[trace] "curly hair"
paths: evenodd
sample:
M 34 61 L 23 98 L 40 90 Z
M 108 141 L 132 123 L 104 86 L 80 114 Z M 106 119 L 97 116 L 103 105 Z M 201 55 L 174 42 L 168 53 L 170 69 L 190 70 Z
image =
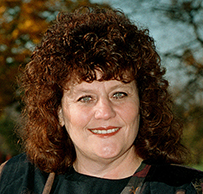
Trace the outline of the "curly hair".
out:
M 167 90 L 168 86 L 168 82 L 164 79 L 165 70 L 160 66 L 160 58 L 156 51 L 154 40 L 150 37 L 148 29 L 140 29 L 127 18 L 121 11 L 108 9 L 92 8 L 81 8 L 72 13 L 60 13 L 55 22 L 46 32 L 39 46 L 37 46 L 32 55 L 31 60 L 26 66 L 20 78 L 20 85 L 23 92 L 24 109 L 23 113 L 25 123 L 21 132 L 26 152 L 32 162 L 45 172 L 52 172 L 63 173 L 75 161 L 76 157 L 74 146 L 65 128 L 60 126 L 58 115 L 58 110 L 61 104 L 64 88 L 69 86 L 72 81 L 80 82 L 84 81 L 89 82 L 96 80 L 96 69 L 102 71 L 102 78 L 98 81 L 115 79 L 127 83 L 135 80 L 139 91 L 140 107 L 140 123 L 139 132 L 134 144 L 138 155 L 144 160 L 148 159 L 155 162 L 176 163 L 183 163 L 185 152 L 184 148 L 180 142 L 181 138 L 182 130 L 174 118 L 170 108 L 171 104 L 170 96 Z

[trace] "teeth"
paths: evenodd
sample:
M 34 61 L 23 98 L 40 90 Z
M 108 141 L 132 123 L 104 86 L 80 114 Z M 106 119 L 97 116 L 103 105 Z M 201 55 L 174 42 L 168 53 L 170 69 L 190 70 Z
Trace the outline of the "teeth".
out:
M 109 134 L 115 132 L 119 130 L 119 128 L 112 128 L 114 129 L 102 130 L 91 130 L 93 133 L 98 134 Z

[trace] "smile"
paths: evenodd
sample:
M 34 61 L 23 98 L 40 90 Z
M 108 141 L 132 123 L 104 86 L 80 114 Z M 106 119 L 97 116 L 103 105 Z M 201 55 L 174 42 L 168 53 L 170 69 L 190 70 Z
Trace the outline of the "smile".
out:
M 93 132 L 91 133 L 98 134 L 109 134 L 117 132 L 120 128 L 112 128 L 114 129 L 103 130 L 105 129 L 99 130 L 94 129 L 96 130 L 93 129 L 89 131 Z

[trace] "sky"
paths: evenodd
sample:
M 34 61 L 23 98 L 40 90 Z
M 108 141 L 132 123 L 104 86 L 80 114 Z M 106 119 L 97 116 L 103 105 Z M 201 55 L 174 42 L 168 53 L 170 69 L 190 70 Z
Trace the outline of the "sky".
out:
M 173 51 L 177 54 L 182 54 L 184 50 L 180 49 L 183 44 L 185 49 L 187 46 L 188 48 L 199 47 L 197 43 L 193 42 L 194 38 L 194 32 L 192 27 L 187 25 L 187 23 L 175 21 L 170 20 L 160 9 L 167 8 L 170 4 L 171 0 L 142 0 L 144 1 L 138 0 L 91 0 L 92 3 L 107 3 L 114 8 L 122 10 L 133 22 L 139 26 L 144 27 L 149 29 L 151 35 L 155 40 L 156 45 L 158 53 L 162 56 L 162 54 Z M 162 61 L 162 65 L 167 68 L 167 77 L 171 85 L 175 85 L 179 84 L 183 87 L 187 80 L 186 75 L 186 69 L 181 69 L 178 65 L 178 61 L 174 59 Z M 197 49 L 196 55 L 202 60 L 202 55 L 203 49 Z M 203 12 L 202 15 L 196 16 L 197 20 L 203 16 Z M 152 11 L 152 7 L 156 9 L 156 11 Z M 202 30 L 202 38 L 203 36 L 203 28 Z

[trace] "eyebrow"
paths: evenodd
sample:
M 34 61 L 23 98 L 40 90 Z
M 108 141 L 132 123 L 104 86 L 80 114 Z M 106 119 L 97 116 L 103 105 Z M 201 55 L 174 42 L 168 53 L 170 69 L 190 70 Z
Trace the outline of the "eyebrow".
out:
M 95 91 L 95 89 L 87 88 L 80 88 L 76 90 L 74 88 L 71 93 L 73 93 L 71 94 L 81 92 L 84 93 L 90 93 Z M 133 87 L 128 85 L 129 84 L 118 84 L 116 85 L 111 87 L 110 90 L 120 89 L 118 88 L 122 89 L 129 88 L 131 90 L 133 90 Z

